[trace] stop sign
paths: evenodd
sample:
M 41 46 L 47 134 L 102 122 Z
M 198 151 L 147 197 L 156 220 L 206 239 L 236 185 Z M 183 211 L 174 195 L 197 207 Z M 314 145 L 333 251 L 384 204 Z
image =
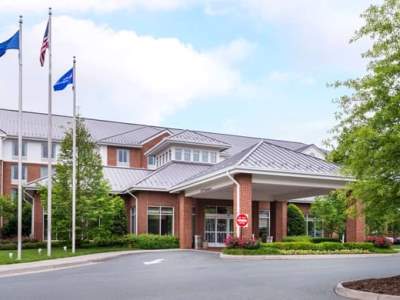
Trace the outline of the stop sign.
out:
M 248 224 L 248 215 L 246 214 L 238 214 L 236 218 L 236 222 L 238 226 L 242 227 L 246 227 Z

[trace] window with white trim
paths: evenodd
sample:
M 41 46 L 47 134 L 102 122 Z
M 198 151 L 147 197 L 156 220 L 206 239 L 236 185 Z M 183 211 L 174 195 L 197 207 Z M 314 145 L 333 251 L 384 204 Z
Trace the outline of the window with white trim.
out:
M 209 161 L 209 152 L 204 150 L 201 152 L 201 161 L 205 163 L 208 163 Z
M 184 160 L 187 161 L 191 161 L 191 149 L 185 148 L 184 151 Z
M 47 177 L 48 175 L 48 166 L 41 166 L 40 169 L 40 178 Z
M 13 158 L 19 157 L 18 156 L 18 140 L 13 140 L 12 143 L 12 154 Z M 22 141 L 22 157 L 26 158 L 27 154 L 27 142 Z
M 194 151 L 193 149 L 193 161 L 195 162 L 199 162 L 200 160 L 200 150 L 195 149 Z
M 17 164 L 13 164 L 11 167 L 11 178 L 12 182 L 18 181 L 18 166 Z M 27 167 L 24 165 L 22 165 L 22 180 L 25 181 L 26 181 L 27 177 Z
M 179 160 L 178 161 L 182 160 L 182 149 L 180 148 L 175 148 L 175 160 Z
M 149 155 L 148 158 L 148 164 L 149 166 L 153 166 L 156 165 L 156 156 L 154 155 Z
M 174 235 L 174 209 L 171 207 L 148 207 L 148 233 L 162 235 Z
M 117 149 L 117 166 L 129 166 L 129 152 L 131 152 L 127 149 Z
M 210 162 L 212 163 L 216 163 L 217 161 L 217 153 L 215 151 L 211 151 L 213 152 L 210 152 Z
M 48 158 L 48 144 L 47 142 L 43 142 L 42 144 L 41 142 L 41 157 L 44 158 Z M 51 158 L 55 158 L 56 154 L 56 145 L 54 142 L 52 145 L 52 154 Z

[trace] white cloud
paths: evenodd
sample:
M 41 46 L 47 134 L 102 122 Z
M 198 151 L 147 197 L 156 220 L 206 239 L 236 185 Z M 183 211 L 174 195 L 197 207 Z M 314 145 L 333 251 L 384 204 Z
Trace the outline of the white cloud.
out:
M 149 10 L 174 10 L 183 7 L 190 6 L 195 0 L 0 0 L 0 13 L 15 12 L 21 13 L 28 12 L 43 12 L 50 6 L 59 12 L 92 12 L 92 11 L 104 13 L 127 9 L 132 10 L 142 9 Z
M 228 45 L 223 45 L 209 52 L 209 54 L 213 56 L 217 61 L 225 63 L 229 65 L 239 63 L 248 58 L 254 49 L 255 49 L 256 45 L 244 39 L 240 38 L 232 41 Z
M 311 85 L 315 84 L 316 80 L 311 76 L 299 73 L 293 72 L 273 71 L 267 75 L 266 80 L 268 82 L 288 83 L 290 82 L 294 83 L 295 82 L 299 83 L 303 85 Z
M 100 26 L 90 21 L 73 19 L 69 17 L 58 17 L 54 19 L 53 38 L 53 73 L 54 81 L 71 67 L 72 56 L 77 55 L 77 87 L 80 110 L 84 115 L 125 121 L 158 123 L 163 118 L 196 100 L 227 95 L 240 83 L 240 75 L 236 70 L 224 63 L 219 62 L 212 54 L 199 51 L 175 38 L 156 38 L 149 36 L 140 36 L 132 31 L 115 31 L 107 26 Z M 47 87 L 47 69 L 39 67 L 38 56 L 45 23 L 24 30 L 24 79 L 25 109 L 46 111 Z M 2 85 L 0 91 L 1 107 L 16 108 L 17 90 L 17 59 L 16 52 L 9 51 L 0 61 L 0 81 Z M 54 92 L 54 105 L 57 112 L 71 112 L 71 91 Z M 12 30 L 0 34 L 4 37 L 12 34 Z

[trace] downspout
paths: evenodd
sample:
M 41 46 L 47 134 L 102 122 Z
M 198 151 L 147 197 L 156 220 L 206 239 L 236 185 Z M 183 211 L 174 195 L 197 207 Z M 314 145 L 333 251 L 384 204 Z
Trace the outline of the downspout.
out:
M 129 191 L 126 192 L 135 199 L 135 233 L 137 236 L 138 232 L 138 200 L 137 196 L 136 196 L 132 193 Z
M 226 174 L 229 179 L 236 185 L 236 194 L 237 200 L 236 211 L 238 215 L 240 212 L 240 185 L 238 181 L 234 179 L 234 178 L 227 170 Z M 236 224 L 236 235 L 239 239 L 240 235 L 240 229 L 239 225 Z

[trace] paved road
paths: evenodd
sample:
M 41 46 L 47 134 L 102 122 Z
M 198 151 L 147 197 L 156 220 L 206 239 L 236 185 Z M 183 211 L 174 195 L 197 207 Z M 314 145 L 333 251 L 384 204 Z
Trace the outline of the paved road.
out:
M 305 299 L 342 299 L 334 294 L 333 289 L 338 281 L 375 276 L 387 276 L 399 274 L 400 257 L 329 259 L 265 261 L 233 261 L 220 259 L 216 253 L 196 252 L 178 252 L 136 254 L 89 266 L 0 279 L 0 299 L 36 299 L 40 300 L 51 299 L 164 299 L 204 300 L 209 299 L 271 299 L 275 300 L 286 299 L 294 300 Z

